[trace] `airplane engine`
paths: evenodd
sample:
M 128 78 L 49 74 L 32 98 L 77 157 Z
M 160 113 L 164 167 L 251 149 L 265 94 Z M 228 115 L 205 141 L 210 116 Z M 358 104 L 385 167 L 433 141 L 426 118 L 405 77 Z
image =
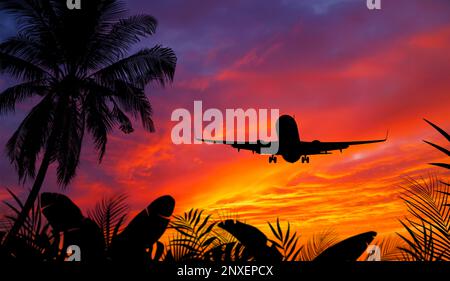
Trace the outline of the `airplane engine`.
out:
M 321 142 L 318 140 L 314 140 L 310 143 L 312 144 L 312 148 L 318 151 L 319 153 L 320 151 L 320 149 L 319 149 Z
M 282 156 L 284 160 L 290 163 L 294 163 L 298 161 L 299 160 L 301 155 L 297 153 L 294 152 L 292 153 L 283 154 Z

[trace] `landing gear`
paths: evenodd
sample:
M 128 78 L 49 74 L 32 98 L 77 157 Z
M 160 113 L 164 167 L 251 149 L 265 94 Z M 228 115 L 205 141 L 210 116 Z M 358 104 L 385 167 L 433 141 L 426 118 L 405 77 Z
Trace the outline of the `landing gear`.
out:
M 271 162 L 276 163 L 277 163 L 277 157 L 273 155 L 272 154 L 269 158 L 269 163 L 273 163 Z
M 302 163 L 306 163 L 304 162 L 309 163 L 309 159 L 310 160 L 308 156 L 302 156 L 301 161 Z

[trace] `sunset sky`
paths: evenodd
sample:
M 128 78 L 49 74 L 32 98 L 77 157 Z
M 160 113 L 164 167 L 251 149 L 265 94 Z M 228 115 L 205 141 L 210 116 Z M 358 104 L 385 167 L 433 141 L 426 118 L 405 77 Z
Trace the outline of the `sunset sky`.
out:
M 433 174 L 448 177 L 442 169 L 430 167 L 427 163 L 442 160 L 442 154 L 424 143 L 423 139 L 445 144 L 445 140 L 421 119 L 426 118 L 450 131 L 450 0 L 410 0 L 382 1 L 382 11 L 368 11 L 365 0 L 196 1 L 172 0 L 144 1 L 127 1 L 131 14 L 145 13 L 153 15 L 159 22 L 157 34 L 137 45 L 136 49 L 160 44 L 173 48 L 179 58 L 174 83 L 163 89 L 151 85 L 145 90 L 152 103 L 157 132 L 150 134 L 137 127 L 133 134 L 127 135 L 117 132 L 110 137 L 104 161 L 99 165 L 90 140 L 86 139 L 80 167 L 75 180 L 64 192 L 86 212 L 105 196 L 121 193 L 128 193 L 130 206 L 135 214 L 158 196 L 170 193 L 176 200 L 176 212 L 180 213 L 193 207 L 207 209 L 218 217 L 234 215 L 265 230 L 267 221 L 289 221 L 304 237 L 328 229 L 333 229 L 342 236 L 373 230 L 385 235 L 402 229 L 398 220 L 406 216 L 406 209 L 399 197 L 401 187 L 409 176 L 416 179 Z M 171 112 L 179 107 L 193 111 L 193 100 L 202 100 L 204 108 L 279 108 L 281 114 L 295 115 L 302 140 L 338 141 L 383 138 L 389 129 L 389 138 L 386 143 L 355 147 L 331 155 L 311 156 L 311 164 L 288 163 L 280 159 L 276 165 L 268 163 L 268 158 L 222 145 L 173 145 L 170 136 L 172 128 L 176 123 L 170 121 Z M 3 152 L 0 158 L 0 200 L 9 199 L 6 188 L 10 188 L 25 198 L 31 181 L 23 187 L 18 184 L 17 175 Z M 33 103 L 25 103 L 18 107 L 17 113 L 0 117 L 0 147 L 4 146 Z M 14 18 L 0 15 L 0 41 L 15 33 Z M 50 170 L 43 191 L 58 191 L 55 173 Z M 14 82 L 6 76 L 0 76 L 0 91 Z

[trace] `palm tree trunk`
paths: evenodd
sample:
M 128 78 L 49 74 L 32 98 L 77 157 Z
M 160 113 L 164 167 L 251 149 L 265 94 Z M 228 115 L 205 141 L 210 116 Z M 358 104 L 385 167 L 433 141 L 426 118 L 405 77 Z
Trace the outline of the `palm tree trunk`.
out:
M 7 249 L 8 245 L 12 238 L 16 236 L 21 228 L 24 224 L 27 218 L 29 213 L 33 207 L 36 200 L 38 196 L 46 175 L 48 168 L 50 164 L 50 154 L 48 148 L 45 153 L 31 190 L 25 203 L 17 219 L 5 238 L 4 244 Z

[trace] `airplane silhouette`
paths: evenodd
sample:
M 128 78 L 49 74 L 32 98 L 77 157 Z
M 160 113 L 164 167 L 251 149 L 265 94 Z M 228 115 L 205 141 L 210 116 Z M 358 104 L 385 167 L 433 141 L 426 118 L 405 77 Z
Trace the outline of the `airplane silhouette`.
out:
M 330 151 L 339 150 L 342 154 L 342 151 L 352 145 L 357 145 L 384 142 L 387 140 L 387 136 L 383 139 L 376 140 L 356 141 L 332 142 L 322 142 L 318 140 L 314 140 L 310 142 L 300 140 L 297 124 L 294 118 L 288 115 L 281 115 L 277 121 L 278 145 L 278 151 L 270 155 L 269 159 L 269 163 L 277 163 L 277 155 L 281 155 L 284 160 L 290 163 L 295 163 L 301 158 L 301 163 L 309 163 L 309 156 L 314 155 L 331 154 Z M 201 141 L 204 142 L 227 144 L 239 150 L 249 150 L 255 153 L 261 154 L 262 148 L 267 148 L 271 147 L 271 142 L 265 142 L 258 140 L 255 142 L 227 142 L 215 140 L 201 139 Z

